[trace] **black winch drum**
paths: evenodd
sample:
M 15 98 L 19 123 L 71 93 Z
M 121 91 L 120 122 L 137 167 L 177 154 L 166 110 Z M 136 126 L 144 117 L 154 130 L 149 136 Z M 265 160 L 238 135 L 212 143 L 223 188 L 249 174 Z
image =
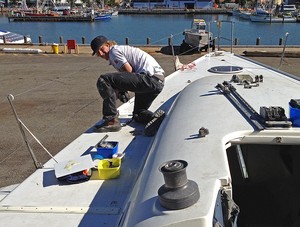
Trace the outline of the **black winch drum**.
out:
M 162 172 L 165 182 L 165 184 L 159 188 L 158 193 L 159 197 L 159 201 L 162 207 L 173 210 L 182 209 L 190 206 L 196 203 L 199 199 L 200 195 L 197 183 L 191 180 L 187 179 L 186 171 L 186 167 L 189 166 L 187 162 L 183 160 L 173 160 L 164 163 L 159 167 L 159 171 Z

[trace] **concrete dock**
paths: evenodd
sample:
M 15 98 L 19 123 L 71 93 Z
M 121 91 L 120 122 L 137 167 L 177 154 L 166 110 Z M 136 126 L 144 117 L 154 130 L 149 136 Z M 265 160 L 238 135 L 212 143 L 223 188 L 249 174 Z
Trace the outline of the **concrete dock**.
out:
M 96 82 L 100 74 L 108 72 L 115 71 L 105 60 L 91 56 L 90 46 L 79 46 L 79 53 L 62 54 L 64 48 L 60 46 L 60 54 L 53 54 L 51 46 L 18 46 L 18 48 L 33 48 L 42 49 L 40 54 L 23 54 L 17 53 L 5 54 L 1 49 L 11 47 L 7 45 L 0 45 L 0 52 L 0 96 L 0 133 L 1 137 L 0 144 L 0 187 L 20 183 L 36 169 L 22 137 L 18 125 L 7 98 L 8 94 L 12 94 L 15 98 L 13 104 L 21 120 L 38 139 L 52 155 L 54 155 L 102 118 L 102 102 L 96 88 Z M 165 70 L 167 75 L 171 74 L 174 70 L 173 55 L 161 53 L 161 48 L 155 47 L 141 47 L 155 58 Z M 300 77 L 300 57 L 285 57 L 279 69 Z M 30 144 L 38 160 L 44 164 L 50 157 L 32 137 L 27 133 Z M 271 57 L 264 57 L 262 55 L 249 57 L 252 59 L 273 67 L 278 68 L 281 60 L 279 56 Z M 178 56 L 182 63 L 189 63 L 206 53 L 194 53 L 194 54 Z M 232 49 L 234 53 L 241 54 L 246 51 L 261 51 L 261 48 L 254 49 L 240 47 Z M 264 51 L 276 53 L 281 52 L 282 48 L 263 48 Z M 287 48 L 286 51 L 295 53 L 299 51 L 299 48 Z M 230 51 L 230 47 L 222 49 Z

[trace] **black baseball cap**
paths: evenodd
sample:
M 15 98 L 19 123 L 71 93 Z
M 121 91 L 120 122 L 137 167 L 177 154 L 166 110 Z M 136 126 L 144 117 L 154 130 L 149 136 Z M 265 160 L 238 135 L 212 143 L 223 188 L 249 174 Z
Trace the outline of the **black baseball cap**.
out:
M 98 36 L 92 40 L 90 45 L 92 50 L 93 50 L 92 56 L 93 55 L 94 55 L 98 52 L 100 47 L 108 41 L 108 40 L 105 36 L 99 35 L 101 36 Z

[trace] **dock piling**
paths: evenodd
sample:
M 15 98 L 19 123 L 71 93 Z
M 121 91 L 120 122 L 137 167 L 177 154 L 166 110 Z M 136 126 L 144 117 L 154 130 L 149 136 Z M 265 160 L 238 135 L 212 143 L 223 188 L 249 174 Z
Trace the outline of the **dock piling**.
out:
M 238 38 L 235 38 L 235 40 L 234 45 L 237 46 L 238 44 Z
M 256 40 L 256 45 L 260 45 L 260 38 L 259 36 Z
M 42 36 L 39 36 L 38 38 L 40 46 L 41 44 L 42 46 L 43 41 L 42 43 Z

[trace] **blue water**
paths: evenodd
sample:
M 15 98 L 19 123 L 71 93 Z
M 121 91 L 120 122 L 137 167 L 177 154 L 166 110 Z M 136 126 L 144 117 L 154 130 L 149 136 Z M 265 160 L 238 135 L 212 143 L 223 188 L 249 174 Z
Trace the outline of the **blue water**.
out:
M 42 36 L 42 41 L 45 43 L 59 42 L 59 37 L 62 36 L 64 42 L 69 39 L 75 39 L 79 44 L 84 36 L 87 44 L 96 36 L 100 34 L 104 35 L 120 44 L 124 44 L 127 37 L 130 45 L 145 45 L 148 36 L 150 39 L 150 43 L 154 45 L 166 45 L 168 42 L 168 38 L 172 35 L 173 44 L 180 44 L 184 37 L 182 33 L 185 29 L 190 28 L 193 19 L 193 15 L 120 15 L 108 21 L 84 22 L 9 22 L 6 16 L 0 16 L 0 30 L 6 30 L 24 35 L 29 35 L 34 43 L 38 43 L 39 36 Z M 280 37 L 285 42 L 287 32 L 289 33 L 287 40 L 287 45 L 300 45 L 300 23 L 256 23 L 227 15 L 198 15 L 196 17 L 205 19 L 207 23 L 211 22 L 210 29 L 214 37 L 221 36 L 220 45 L 227 45 L 231 43 L 227 40 L 231 38 L 231 22 L 223 22 L 219 35 L 217 25 L 214 21 L 220 20 L 227 21 L 232 21 L 233 25 L 233 38 L 238 40 L 238 45 L 255 45 L 257 38 L 260 38 L 260 45 L 278 45 Z

